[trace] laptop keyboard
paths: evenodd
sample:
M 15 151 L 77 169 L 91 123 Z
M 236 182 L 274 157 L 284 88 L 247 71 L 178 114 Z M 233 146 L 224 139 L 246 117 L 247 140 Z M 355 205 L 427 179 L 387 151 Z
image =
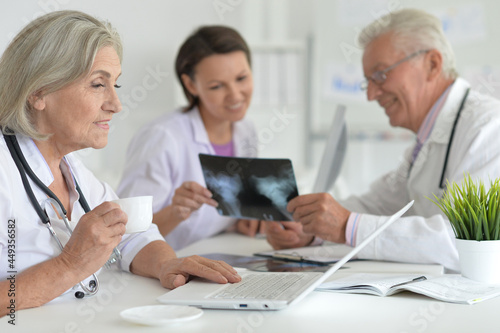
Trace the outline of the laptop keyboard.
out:
M 292 296 L 303 289 L 301 288 L 310 281 L 318 277 L 318 274 L 304 273 L 251 273 L 243 277 L 241 282 L 233 284 L 227 284 L 224 288 L 209 296 L 209 298 L 228 299 L 237 299 L 241 298 L 250 299 L 274 299 L 283 298 L 283 296 Z

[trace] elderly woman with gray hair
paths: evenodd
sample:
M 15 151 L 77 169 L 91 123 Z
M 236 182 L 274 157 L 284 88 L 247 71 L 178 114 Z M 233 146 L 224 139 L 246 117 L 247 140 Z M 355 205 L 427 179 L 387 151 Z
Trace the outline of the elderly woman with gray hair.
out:
M 7 315 L 11 301 L 7 296 L 13 280 L 16 287 L 15 310 L 39 306 L 57 297 L 74 286 L 78 298 L 98 292 L 98 284 L 95 274 L 112 258 L 123 270 L 144 276 L 157 278 L 165 288 L 174 288 L 184 284 L 190 275 L 198 275 L 219 283 L 236 282 L 241 279 L 234 269 L 227 264 L 198 257 L 177 258 L 171 247 L 166 243 L 154 224 L 144 233 L 124 235 L 127 216 L 113 200 L 118 198 L 108 185 L 100 181 L 71 153 L 84 148 L 102 148 L 108 143 L 109 123 L 122 108 L 117 94 L 117 81 L 121 73 L 122 45 L 119 36 L 111 26 L 83 13 L 75 11 L 60 11 L 45 15 L 28 24 L 14 39 L 5 51 L 0 61 L 0 125 L 3 135 L 0 144 L 0 277 L 0 316 Z

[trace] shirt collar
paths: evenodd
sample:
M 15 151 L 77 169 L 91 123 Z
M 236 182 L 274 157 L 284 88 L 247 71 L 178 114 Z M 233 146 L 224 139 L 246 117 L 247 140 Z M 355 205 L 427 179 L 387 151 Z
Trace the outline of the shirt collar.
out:
M 417 141 L 421 144 L 425 143 L 429 137 L 436 122 L 436 120 L 446 101 L 449 93 L 453 84 L 450 84 L 434 104 L 431 109 L 428 113 L 419 129 L 417 133 Z
M 194 140 L 198 143 L 205 144 L 208 148 L 211 154 L 215 154 L 215 151 L 211 143 L 206 129 L 198 107 L 195 107 L 189 111 L 188 110 L 188 115 L 191 121 L 193 132 Z M 232 141 L 233 141 L 235 145 L 235 154 L 237 150 L 236 141 L 237 141 L 234 136 Z M 232 124 L 233 128 L 238 125 L 239 121 Z M 232 135 L 236 135 L 239 131 L 234 130 Z
M 200 113 L 198 107 L 195 107 L 189 111 L 187 111 L 189 117 L 191 121 L 193 132 L 194 138 L 196 142 L 205 144 L 210 145 L 210 142 Z
M 33 170 L 37 177 L 41 180 L 44 185 L 49 186 L 54 180 L 53 175 L 47 163 L 32 138 L 26 136 L 18 133 L 16 133 L 16 137 L 19 144 L 21 150 L 29 166 Z
M 50 186 L 54 180 L 54 177 L 45 159 L 39 150 L 32 138 L 17 133 L 16 136 L 18 142 L 21 150 L 29 166 L 46 187 Z M 60 167 L 62 172 L 68 186 L 73 191 L 70 191 L 70 201 L 72 202 L 78 199 L 73 176 L 73 171 L 71 165 L 67 162 L 66 157 L 61 160 Z

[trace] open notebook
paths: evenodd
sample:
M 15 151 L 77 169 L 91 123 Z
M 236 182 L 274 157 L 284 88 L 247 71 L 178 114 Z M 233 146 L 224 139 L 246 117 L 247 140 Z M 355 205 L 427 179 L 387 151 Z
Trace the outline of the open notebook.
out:
M 321 284 L 390 225 L 399 218 L 413 205 L 413 200 L 393 215 L 369 237 L 362 242 L 324 273 L 318 272 L 264 272 L 244 271 L 240 273 L 243 279 L 240 283 L 220 285 L 201 279 L 195 279 L 185 285 L 168 292 L 156 299 L 160 302 L 167 304 L 175 304 L 196 306 L 201 308 L 279 310 L 287 307 L 299 301 Z

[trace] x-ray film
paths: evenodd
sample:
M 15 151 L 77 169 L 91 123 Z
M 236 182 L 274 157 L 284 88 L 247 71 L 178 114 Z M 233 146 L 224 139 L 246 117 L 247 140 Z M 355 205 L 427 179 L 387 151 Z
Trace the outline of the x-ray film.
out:
M 226 157 L 213 155 L 199 154 L 201 164 L 206 185 L 213 195 L 213 199 L 218 202 L 217 212 L 221 215 L 239 218 L 275 221 L 292 221 L 292 216 L 286 209 L 288 202 L 298 195 L 298 191 L 291 161 L 287 159 L 245 158 Z

